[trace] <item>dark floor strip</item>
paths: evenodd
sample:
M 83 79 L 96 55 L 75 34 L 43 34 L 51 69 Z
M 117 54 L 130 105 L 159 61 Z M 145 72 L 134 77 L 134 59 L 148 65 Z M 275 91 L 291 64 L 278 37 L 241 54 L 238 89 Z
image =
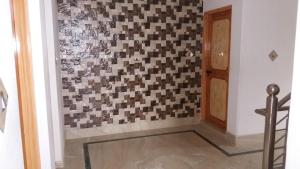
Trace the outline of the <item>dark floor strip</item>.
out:
M 230 154 L 216 144 L 211 141 L 207 138 L 202 135 L 196 131 L 194 130 L 192 130 L 193 133 L 200 137 L 208 143 L 220 151 L 227 156 L 230 156 Z
M 90 159 L 89 154 L 88 144 L 86 143 L 83 144 L 84 155 L 85 165 L 85 169 L 91 169 Z
M 186 130 L 182 131 L 178 131 L 174 132 L 162 133 L 147 135 L 140 136 L 128 137 L 117 139 L 113 139 L 98 141 L 84 143 L 87 144 L 94 144 L 99 143 L 112 142 L 125 140 L 132 139 L 141 138 L 150 137 L 157 136 L 166 135 L 177 134 L 189 132 L 193 132 L 195 130 Z

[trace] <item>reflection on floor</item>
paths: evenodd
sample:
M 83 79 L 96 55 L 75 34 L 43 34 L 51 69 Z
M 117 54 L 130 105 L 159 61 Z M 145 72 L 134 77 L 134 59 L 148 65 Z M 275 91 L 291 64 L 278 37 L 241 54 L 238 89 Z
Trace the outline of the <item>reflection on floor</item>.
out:
M 105 136 L 73 140 L 66 141 L 65 169 L 257 169 L 261 167 L 261 154 L 262 136 L 257 136 L 245 139 L 233 146 L 232 141 L 221 132 L 202 124 L 202 125 L 146 131 Z

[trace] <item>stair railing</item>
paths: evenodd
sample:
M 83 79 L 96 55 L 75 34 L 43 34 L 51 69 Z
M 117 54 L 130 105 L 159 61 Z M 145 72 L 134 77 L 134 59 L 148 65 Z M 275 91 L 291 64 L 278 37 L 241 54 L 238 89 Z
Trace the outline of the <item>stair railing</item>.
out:
M 283 106 L 292 98 L 290 93 L 279 101 L 277 96 L 280 92 L 280 88 L 275 84 L 270 84 L 267 89 L 268 96 L 266 100 L 266 109 L 256 109 L 255 112 L 261 115 L 265 115 L 265 127 L 263 151 L 263 156 L 262 169 L 285 169 L 286 148 L 287 134 L 288 126 L 289 110 L 289 106 Z M 278 120 L 277 117 L 278 112 L 282 112 L 283 111 L 287 111 L 287 114 L 282 117 L 282 118 Z M 277 126 L 283 122 L 285 122 L 285 128 L 283 129 L 277 130 Z M 283 135 L 276 139 L 276 131 L 283 131 L 284 133 Z M 275 149 L 282 149 L 282 153 L 280 153 L 275 157 Z M 275 146 L 283 140 L 283 146 L 279 147 Z M 281 158 L 281 162 L 279 162 Z

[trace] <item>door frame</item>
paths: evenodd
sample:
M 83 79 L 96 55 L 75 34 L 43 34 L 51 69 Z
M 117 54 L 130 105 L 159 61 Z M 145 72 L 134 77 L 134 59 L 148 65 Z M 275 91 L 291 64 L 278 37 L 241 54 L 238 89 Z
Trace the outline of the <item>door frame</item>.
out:
M 32 63 L 32 59 L 30 39 L 28 12 L 27 0 L 10 0 L 11 6 L 12 20 L 12 24 L 13 32 L 16 43 L 15 60 L 17 84 L 18 88 L 18 92 L 19 110 L 20 118 L 21 134 L 23 151 L 24 167 L 26 169 L 41 169 L 38 136 L 37 122 L 35 104 L 33 76 Z
M 217 121 L 213 120 L 213 121 L 209 119 L 209 105 L 208 94 L 209 90 L 208 85 L 208 79 L 206 73 L 208 69 L 209 59 L 210 50 L 211 46 L 210 39 L 209 35 L 211 34 L 211 30 L 209 26 L 210 19 L 211 15 L 222 12 L 230 11 L 230 12 L 232 16 L 232 6 L 230 5 L 228 6 L 227 6 L 208 11 L 204 13 L 204 18 L 203 39 L 203 50 L 202 48 L 203 54 L 201 66 L 202 71 L 201 72 L 201 89 L 202 87 L 201 94 L 202 92 L 201 99 L 202 97 L 201 104 L 201 119 L 212 122 L 213 124 L 222 129 L 225 130 L 227 129 L 228 104 L 228 99 L 229 91 L 228 93 L 229 85 L 230 62 L 231 36 L 231 28 L 232 20 L 230 17 L 230 30 L 229 51 L 228 58 L 229 56 L 228 69 L 228 78 L 227 83 L 228 81 L 227 88 L 227 96 L 226 103 L 227 101 L 226 108 L 225 125 Z

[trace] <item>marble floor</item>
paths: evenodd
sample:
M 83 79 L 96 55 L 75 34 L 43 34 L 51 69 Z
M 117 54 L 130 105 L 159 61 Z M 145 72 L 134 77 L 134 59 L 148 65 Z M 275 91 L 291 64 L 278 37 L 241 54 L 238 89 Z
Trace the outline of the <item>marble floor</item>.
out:
M 261 159 L 262 155 L 261 151 L 262 137 L 258 136 L 247 138 L 242 138 L 237 143 L 233 143 L 231 139 L 224 133 L 206 125 L 202 125 L 179 127 L 181 128 L 172 128 L 119 134 L 90 138 L 71 140 L 66 141 L 65 164 L 65 169 L 257 169 L 261 168 Z

